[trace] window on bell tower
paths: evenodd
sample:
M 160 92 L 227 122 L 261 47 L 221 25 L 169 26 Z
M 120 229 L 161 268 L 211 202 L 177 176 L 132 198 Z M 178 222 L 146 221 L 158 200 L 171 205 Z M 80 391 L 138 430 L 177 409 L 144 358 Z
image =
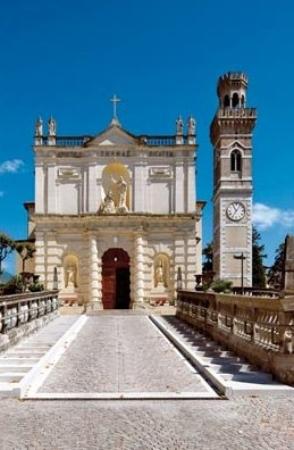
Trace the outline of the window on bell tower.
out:
M 225 95 L 224 100 L 224 106 L 225 108 L 230 106 L 230 100 L 229 95 Z
M 239 106 L 239 97 L 237 93 L 234 93 L 232 99 L 232 107 L 234 108 Z
M 231 164 L 231 172 L 236 172 L 240 173 L 242 169 L 242 156 L 240 151 L 238 150 L 233 150 L 231 154 L 230 160 Z

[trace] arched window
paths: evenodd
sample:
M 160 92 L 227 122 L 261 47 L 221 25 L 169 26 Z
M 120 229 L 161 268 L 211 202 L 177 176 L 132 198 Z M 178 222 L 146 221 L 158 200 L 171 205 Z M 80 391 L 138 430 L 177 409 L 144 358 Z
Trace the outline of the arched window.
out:
M 224 100 L 224 107 L 228 107 L 230 106 L 230 102 L 229 95 L 225 95 Z
M 242 168 L 242 156 L 240 151 L 238 150 L 233 150 L 231 154 L 231 172 L 241 172 Z
M 245 103 L 245 99 L 244 95 L 242 95 L 241 100 L 241 106 L 244 107 Z
M 239 106 L 239 97 L 237 93 L 234 93 L 232 99 L 232 107 L 236 107 Z

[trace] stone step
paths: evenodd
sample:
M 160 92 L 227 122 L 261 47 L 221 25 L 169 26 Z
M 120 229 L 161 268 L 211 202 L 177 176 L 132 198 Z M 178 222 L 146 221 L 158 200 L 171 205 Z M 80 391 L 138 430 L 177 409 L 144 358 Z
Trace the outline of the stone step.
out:
M 0 372 L 0 383 L 18 383 L 21 381 L 24 376 L 24 374 L 22 373 L 6 372 L 8 373 L 2 374 Z
M 256 372 L 256 368 L 247 364 L 231 363 L 230 363 L 226 365 L 220 365 L 210 364 L 209 366 L 214 372 L 219 374 L 219 375 L 233 373 L 246 372 L 250 373 L 251 372 Z
M 210 349 L 204 350 L 199 350 L 198 346 L 196 345 L 197 346 L 193 346 L 197 352 L 200 356 L 203 355 L 204 357 L 208 357 L 215 358 L 213 357 L 226 358 L 234 358 L 235 361 L 236 357 L 234 354 L 234 353 L 226 351 L 218 351 L 217 349 L 213 350 L 208 350 Z
M 265 372 L 238 372 L 240 373 L 232 374 L 220 374 L 221 377 L 226 381 L 233 381 L 242 383 L 243 382 L 247 383 L 262 384 L 268 384 L 272 382 L 273 378 L 271 374 L 263 373 Z
M 15 349 L 19 350 L 23 350 L 25 351 L 29 350 L 44 351 L 42 352 L 48 351 L 51 347 L 51 345 L 45 346 L 47 345 L 40 345 L 34 344 L 33 342 L 28 344 L 27 345 L 23 344 L 15 347 Z
M 12 351 L 8 353 L 3 358 L 3 359 L 8 357 L 9 358 L 31 358 L 40 359 L 46 352 L 39 353 L 41 352 L 35 353 L 29 351 L 27 352 L 20 352 L 16 351 L 12 352 Z
M 39 361 L 39 358 L 31 358 L 25 357 L 27 358 L 9 357 L 2 357 L 4 358 L 0 358 L 0 366 L 20 365 L 22 366 L 33 365 Z
M 200 354 L 199 355 L 196 349 L 195 353 L 196 353 L 198 357 L 200 357 L 203 362 L 208 365 L 224 365 L 237 364 L 241 364 L 245 363 L 245 360 L 236 359 L 234 356 L 228 357 L 217 356 L 213 356 L 209 357 L 210 356 L 204 356 Z
M 22 373 L 24 374 L 28 372 L 33 366 L 34 365 L 21 366 L 17 365 L 1 366 L 0 364 L 0 374 L 9 372 L 12 373 Z

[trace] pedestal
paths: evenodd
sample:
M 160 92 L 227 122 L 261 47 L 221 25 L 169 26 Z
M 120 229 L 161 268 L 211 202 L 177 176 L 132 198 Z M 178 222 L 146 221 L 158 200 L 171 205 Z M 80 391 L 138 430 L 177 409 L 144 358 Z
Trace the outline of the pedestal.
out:
M 151 306 L 161 306 L 169 303 L 170 292 L 169 292 L 168 288 L 165 287 L 163 283 L 158 283 L 157 287 L 153 288 L 150 294 L 150 297 L 149 302 Z

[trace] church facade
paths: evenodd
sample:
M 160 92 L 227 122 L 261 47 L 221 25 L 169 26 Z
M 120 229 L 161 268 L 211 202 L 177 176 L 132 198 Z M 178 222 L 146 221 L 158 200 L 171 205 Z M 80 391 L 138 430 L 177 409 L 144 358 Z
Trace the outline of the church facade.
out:
M 196 280 L 201 280 L 202 268 L 202 212 L 205 202 L 197 201 L 196 188 L 196 122 L 191 116 L 185 125 L 182 119 L 178 118 L 174 135 L 166 136 L 134 135 L 124 129 L 119 122 L 116 112 L 117 98 L 113 97 L 113 118 L 107 129 L 94 136 L 58 136 L 55 120 L 51 117 L 48 122 L 48 130 L 44 132 L 42 119 L 38 120 L 35 127 L 34 151 L 35 155 L 35 202 L 25 204 L 29 220 L 29 240 L 34 241 L 36 250 L 32 269 L 47 289 L 58 287 L 61 298 L 98 308 L 131 308 L 144 303 L 159 304 L 175 301 L 177 288 L 194 289 Z M 211 124 L 210 136 L 214 149 L 213 169 L 214 175 L 213 205 L 214 209 L 213 252 L 213 278 L 229 280 L 236 286 L 252 286 L 252 135 L 256 119 L 256 110 L 246 106 L 248 80 L 244 74 L 230 72 L 219 78 L 217 90 L 219 106 Z
M 195 285 L 195 274 L 201 274 L 201 255 L 202 251 L 201 218 L 203 202 L 196 203 L 195 176 L 196 124 L 193 118 L 189 118 L 186 131 L 182 118 L 177 119 L 175 136 L 136 136 L 122 129 L 114 109 L 114 116 L 108 128 L 94 137 L 86 136 L 58 137 L 55 120 L 51 118 L 48 123 L 48 133 L 44 133 L 42 120 L 38 119 L 35 129 L 35 204 L 27 204 L 36 249 L 34 270 L 47 289 L 54 288 L 57 279 L 60 296 L 69 301 L 76 299 L 80 303 L 87 303 L 96 308 L 129 308 L 145 302 L 161 303 L 174 300 L 178 282 L 184 288 L 193 289 Z

